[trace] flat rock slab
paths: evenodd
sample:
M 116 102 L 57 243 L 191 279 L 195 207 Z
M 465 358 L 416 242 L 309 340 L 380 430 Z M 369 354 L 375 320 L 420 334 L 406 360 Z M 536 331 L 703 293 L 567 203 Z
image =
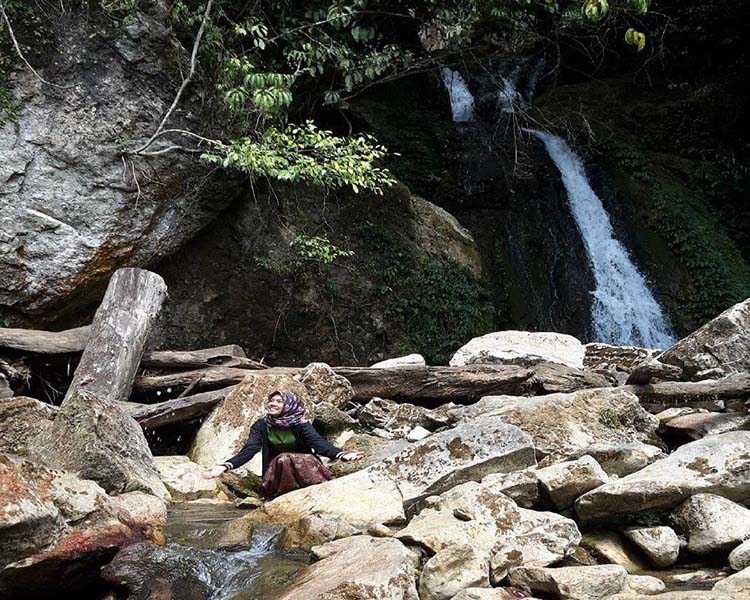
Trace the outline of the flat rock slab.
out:
M 643 511 L 669 511 L 694 494 L 705 493 L 714 493 L 733 500 L 746 501 L 750 494 L 750 432 L 742 431 L 711 436 L 682 446 L 669 456 L 654 463 L 637 472 L 606 484 L 581 496 L 574 505 L 580 520 L 585 523 L 604 522 Z
M 217 479 L 205 479 L 203 475 L 205 468 L 193 462 L 186 456 L 158 456 L 153 459 L 162 481 L 171 495 L 173 501 L 189 501 L 204 498 L 216 498 L 218 490 L 217 485 Z
M 645 571 L 648 567 L 637 552 L 636 548 L 630 546 L 617 532 L 607 531 L 585 533 L 581 541 L 581 546 L 590 551 L 603 562 L 622 566 L 629 573 L 639 573 Z
M 665 422 L 663 426 L 666 434 L 670 434 L 679 438 L 696 440 L 711 435 L 715 435 L 731 431 L 750 430 L 750 415 L 735 413 L 695 413 L 675 417 Z
M 416 585 L 416 570 L 419 560 L 417 555 L 396 540 L 387 538 L 373 538 L 369 536 L 355 536 L 316 547 L 314 551 L 321 560 L 302 570 L 288 586 L 288 590 L 276 600 L 348 600 L 354 598 L 358 600 L 419 600 Z
M 511 570 L 509 576 L 510 584 L 521 586 L 526 586 L 534 592 L 539 592 L 554 595 L 562 600 L 601 600 L 626 589 L 628 575 L 623 567 L 616 565 L 598 565 L 594 566 L 550 568 L 530 567 L 518 567 Z
M 573 336 L 558 333 L 546 332 L 504 331 L 487 334 L 473 339 L 458 350 L 450 360 L 450 366 L 464 366 L 470 364 L 497 363 L 529 366 L 544 362 L 556 363 L 579 369 L 583 368 L 585 350 L 581 342 Z

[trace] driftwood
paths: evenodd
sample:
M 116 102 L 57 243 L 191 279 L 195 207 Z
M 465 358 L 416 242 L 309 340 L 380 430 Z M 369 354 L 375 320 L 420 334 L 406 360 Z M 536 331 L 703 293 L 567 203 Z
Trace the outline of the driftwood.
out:
M 218 403 L 234 390 L 236 385 L 220 389 L 175 399 L 151 405 L 138 405 L 134 408 L 130 408 L 126 411 L 145 429 L 153 429 L 171 424 L 189 420 L 207 415 Z
M 230 345 L 192 351 L 153 351 L 145 354 L 141 363 L 143 367 L 163 369 L 198 369 L 206 367 L 227 367 L 245 369 L 267 369 L 268 366 L 248 358 L 240 346 L 236 345 Z
M 642 404 L 648 404 L 661 405 L 669 407 L 726 400 L 738 400 L 750 399 L 750 374 L 743 373 L 718 380 L 691 382 L 664 382 L 640 386 L 634 385 L 628 385 L 623 388 L 637 395 Z
M 81 327 L 60 332 L 53 332 L 38 330 L 0 328 L 0 348 L 7 348 L 26 352 L 44 354 L 55 354 L 78 353 L 82 352 L 86 346 L 91 332 L 91 325 Z
M 162 278 L 154 273 L 140 269 L 124 268 L 115 272 L 110 281 L 102 302 L 93 319 L 89 340 L 74 374 L 73 379 L 63 402 L 63 406 L 72 398 L 82 393 L 105 404 L 111 404 L 128 399 L 143 355 L 145 345 L 153 323 L 167 294 L 167 288 Z
M 365 402 L 376 396 L 403 401 L 470 402 L 491 394 L 530 395 L 572 391 L 585 388 L 607 386 L 607 380 L 602 376 L 559 365 L 544 364 L 531 367 L 496 365 L 472 365 L 461 367 L 404 367 L 384 368 L 352 367 L 335 367 L 334 371 L 350 380 L 355 393 L 354 401 Z M 135 388 L 142 392 L 169 389 L 178 390 L 194 384 L 194 390 L 208 390 L 238 384 L 248 373 L 243 369 L 219 367 L 153 376 L 141 376 L 136 379 Z M 302 368 L 268 368 L 263 374 L 281 374 L 293 376 L 302 372 Z

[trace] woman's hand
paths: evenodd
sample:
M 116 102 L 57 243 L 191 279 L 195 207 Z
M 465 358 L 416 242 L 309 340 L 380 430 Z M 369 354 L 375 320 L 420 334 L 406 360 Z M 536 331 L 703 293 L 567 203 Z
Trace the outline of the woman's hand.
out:
M 340 455 L 339 459 L 344 462 L 349 462 L 359 460 L 364 455 L 360 452 L 347 452 Z
M 202 477 L 205 479 L 212 479 L 218 477 L 229 469 L 224 465 L 217 465 L 208 469 L 203 473 Z

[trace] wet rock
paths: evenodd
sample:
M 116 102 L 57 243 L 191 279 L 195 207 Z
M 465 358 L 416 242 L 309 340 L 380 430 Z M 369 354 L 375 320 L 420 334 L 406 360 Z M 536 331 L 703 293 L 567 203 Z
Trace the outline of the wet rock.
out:
M 736 571 L 740 571 L 750 566 L 750 540 L 747 540 L 735 548 L 729 555 L 729 565 Z
M 487 554 L 476 549 L 470 545 L 456 545 L 445 549 L 437 553 L 425 563 L 419 581 L 419 594 L 421 600 L 451 600 L 458 592 L 470 587 L 489 587 L 489 570 Z
M 243 380 L 209 415 L 199 429 L 189 453 L 191 460 L 205 467 L 223 463 L 240 450 L 247 440 L 252 424 L 265 414 L 264 404 L 269 394 L 279 390 L 287 390 L 293 392 L 310 407 L 310 399 L 306 387 L 291 377 L 280 375 L 267 375 L 250 373 Z M 261 458 L 259 453 L 254 459 L 239 469 L 240 472 L 249 471 L 261 475 Z
M 672 514 L 672 519 L 677 529 L 687 537 L 687 549 L 694 554 L 708 554 L 716 552 L 728 552 L 750 537 L 750 510 L 721 496 L 704 493 L 694 495 L 679 506 Z
M 205 468 L 193 462 L 186 456 L 158 456 L 153 459 L 161 479 L 171 496 L 173 501 L 188 501 L 203 498 L 215 498 L 218 491 L 216 479 L 204 479 Z
M 426 366 L 426 362 L 423 356 L 419 354 L 411 354 L 405 356 L 393 358 L 381 361 L 371 365 L 371 368 L 388 368 L 404 366 Z
M 667 456 L 661 448 L 647 444 L 636 442 L 634 443 L 596 444 L 575 449 L 563 455 L 551 455 L 542 459 L 539 463 L 540 468 L 548 467 L 560 460 L 576 460 L 583 456 L 588 455 L 595 459 L 605 473 L 609 476 L 623 477 L 637 471 L 658 460 Z
M 315 405 L 322 403 L 328 403 L 337 408 L 343 408 L 354 396 L 354 392 L 350 383 L 345 377 L 336 374 L 327 363 L 312 363 L 305 368 L 302 374 L 297 377 L 307 390 L 311 402 Z
M 550 455 L 556 458 L 566 456 L 578 449 L 597 444 L 633 444 L 638 442 L 659 446 L 661 442 L 656 433 L 659 421 L 642 409 L 636 396 L 628 392 L 614 388 L 600 388 L 569 393 L 559 393 L 530 398 L 522 398 L 510 396 L 486 396 L 472 406 L 455 409 L 451 414 L 462 422 L 479 417 L 497 417 L 509 424 L 517 426 L 532 437 L 539 458 Z
M 531 438 L 519 429 L 496 418 L 483 418 L 459 425 L 455 428 L 437 433 L 370 468 L 373 472 L 387 476 L 397 483 L 406 503 L 441 492 L 466 481 L 478 481 L 488 474 L 499 472 L 509 472 L 535 465 L 534 450 Z
M 662 362 L 681 367 L 687 377 L 692 377 L 703 371 L 718 369 L 724 374 L 750 371 L 750 298 L 728 309 L 700 328 L 678 342 L 671 348 L 657 357 Z
M 570 335 L 547 332 L 501 331 L 475 338 L 459 349 L 450 360 L 450 366 L 462 366 L 470 364 L 497 363 L 530 366 L 543 362 L 556 363 L 579 369 L 583 368 L 584 348 L 580 341 Z
M 715 435 L 731 431 L 746 430 L 750 429 L 750 415 L 746 414 L 718 413 L 695 413 L 675 417 L 665 422 L 663 426 L 665 435 L 671 435 L 678 439 L 697 440 L 709 435 Z
M 315 407 L 315 417 L 313 424 L 316 430 L 323 435 L 333 435 L 352 428 L 357 423 L 350 415 L 331 404 L 327 402 L 320 402 Z
M 608 476 L 591 456 L 586 455 L 574 461 L 560 463 L 536 470 L 536 475 L 538 479 L 541 499 L 546 503 L 548 507 L 560 510 L 570 507 L 579 496 L 603 484 L 608 480 Z
M 539 497 L 538 482 L 535 469 L 526 469 L 524 470 L 508 473 L 499 473 L 486 476 L 481 481 L 482 485 L 495 492 L 502 493 L 514 500 L 520 507 L 529 508 L 538 502 Z
M 513 585 L 526 586 L 533 592 L 552 594 L 563 600 L 600 600 L 622 591 L 627 587 L 627 572 L 620 565 L 598 565 L 594 566 L 549 568 L 533 567 L 518 567 L 511 570 L 509 576 L 509 580 Z
M 255 523 L 251 520 L 241 517 L 224 523 L 217 531 L 212 545 L 214 549 L 226 551 L 237 551 L 249 548 L 251 544 L 251 539 L 255 530 Z
M 29 445 L 34 438 L 49 428 L 58 409 L 53 406 L 28 397 L 14 397 L 0 400 L 0 453 L 8 453 L 27 457 Z
M 638 573 L 647 570 L 647 566 L 634 548 L 628 545 L 626 541 L 622 539 L 618 533 L 609 531 L 598 531 L 584 534 L 581 541 L 581 546 L 588 550 L 602 562 L 610 563 L 619 565 L 626 569 L 627 573 Z
M 747 598 L 750 594 L 750 566 L 739 572 L 724 579 L 716 583 L 712 588 L 712 592 L 726 594 L 732 594 L 738 597 Z
M 668 568 L 676 563 L 680 548 L 680 541 L 674 530 L 666 526 L 656 526 L 654 527 L 632 527 L 624 530 L 623 535 L 640 549 L 652 564 L 658 568 Z
M 287 591 L 279 596 L 277 600 L 347 600 L 354 597 L 360 600 L 419 600 L 416 585 L 416 569 L 419 557 L 398 541 L 390 538 L 375 538 L 368 536 L 354 536 L 326 544 L 313 550 L 321 561 L 303 569 L 289 585 Z
M 637 472 L 606 484 L 581 496 L 575 504 L 577 514 L 583 522 L 609 522 L 642 511 L 669 511 L 692 495 L 704 492 L 717 493 L 727 498 L 741 501 L 750 495 L 750 432 L 730 432 L 705 438 L 682 446 L 669 456 L 654 463 Z
M 337 516 L 322 514 L 314 514 L 300 519 L 285 526 L 282 532 L 280 541 L 282 546 L 287 549 L 310 549 L 314 546 L 318 546 L 337 539 L 348 537 L 357 533 L 356 529 Z
M 362 531 L 373 524 L 399 524 L 405 522 L 402 496 L 396 483 L 392 479 L 367 469 L 317 485 L 292 491 L 264 504 L 264 510 L 273 521 L 281 523 L 289 523 L 306 516 L 325 513 L 339 517 Z

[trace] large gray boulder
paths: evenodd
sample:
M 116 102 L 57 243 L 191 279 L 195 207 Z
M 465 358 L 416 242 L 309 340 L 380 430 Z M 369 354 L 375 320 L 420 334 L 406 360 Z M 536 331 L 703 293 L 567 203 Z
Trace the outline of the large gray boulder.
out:
M 81 7 L 71 7 L 63 16 L 55 36 L 46 39 L 48 46 L 36 46 L 42 57 L 33 60 L 42 75 L 65 89 L 42 84 L 28 69 L 21 67 L 13 73 L 10 87 L 19 108 L 17 118 L 0 126 L 0 180 L 5 184 L 0 199 L 0 313 L 17 322 L 38 323 L 60 317 L 58 308 L 90 303 L 100 290 L 99 286 L 118 266 L 142 266 L 169 254 L 185 243 L 233 199 L 233 186 L 215 175 L 194 154 L 180 153 L 144 158 L 123 154 L 148 140 L 170 105 L 181 82 L 178 60 L 185 66 L 190 57 L 169 28 L 164 15 L 134 11 L 121 26 Z M 205 131 L 201 123 L 198 99 L 187 93 L 168 126 Z M 36 40 L 21 36 L 21 43 L 37 44 Z
M 750 298 L 733 306 L 658 356 L 660 362 L 671 364 L 682 368 L 686 376 L 700 378 L 700 372 L 717 370 L 725 374 L 750 371 Z
M 627 573 L 624 568 L 618 565 L 597 565 L 591 566 L 552 568 L 530 567 L 517 567 L 510 571 L 509 580 L 511 584 L 528 587 L 533 592 L 540 592 L 551 595 L 562 600 L 601 600 L 627 589 Z
M 684 534 L 687 539 L 687 550 L 698 555 L 724 552 L 728 552 L 750 537 L 750 510 L 721 496 L 704 493 L 694 495 L 679 506 L 672 514 L 672 520 L 678 530 Z
M 464 589 L 472 587 L 489 587 L 489 568 L 487 555 L 469 544 L 452 546 L 437 553 L 425 563 L 419 581 L 419 594 L 421 600 L 450 600 L 458 593 Z
M 585 522 L 602 522 L 621 518 L 643 511 L 669 511 L 694 494 L 711 493 L 741 502 L 746 501 L 750 494 L 750 432 L 740 431 L 711 436 L 682 446 L 670 455 L 630 475 L 608 483 L 585 494 L 578 499 L 575 506 L 579 518 Z
M 625 529 L 622 534 L 639 548 L 652 564 L 658 568 L 668 568 L 676 563 L 680 549 L 680 540 L 672 528 L 665 526 L 654 526 L 652 527 L 634 527 Z
M 473 339 L 457 351 L 449 362 L 450 366 L 463 366 L 471 364 L 499 363 L 529 366 L 544 362 L 556 363 L 579 369 L 583 368 L 585 350 L 580 341 L 572 336 L 558 333 L 546 332 L 502 331 L 487 334 Z

